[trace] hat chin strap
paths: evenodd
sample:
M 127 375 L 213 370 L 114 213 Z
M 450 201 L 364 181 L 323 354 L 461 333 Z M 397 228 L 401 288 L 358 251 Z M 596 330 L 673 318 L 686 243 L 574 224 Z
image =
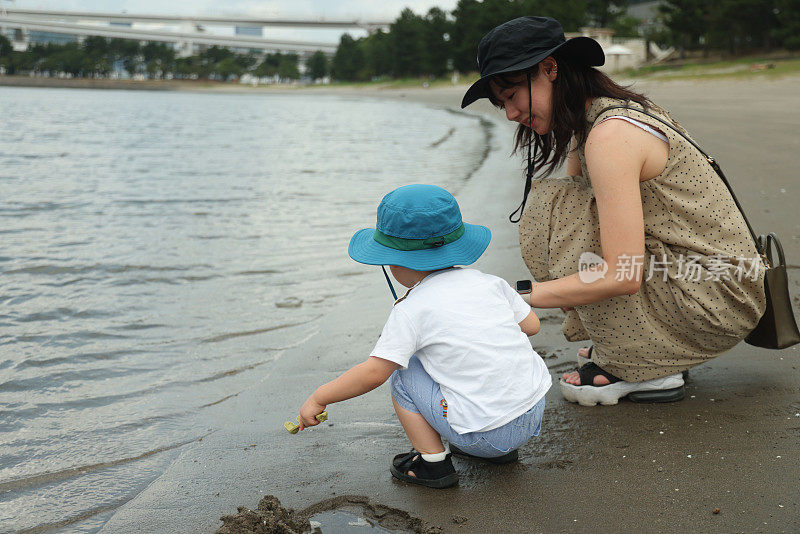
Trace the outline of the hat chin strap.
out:
M 536 151 L 538 147 L 535 143 L 535 134 L 532 128 L 533 117 L 532 116 L 532 101 L 531 78 L 530 72 L 526 72 L 526 76 L 529 94 L 529 128 L 531 131 L 529 141 L 527 148 L 527 158 L 526 181 L 522 202 L 516 210 L 509 215 L 509 221 L 512 223 L 518 223 L 521 219 L 530 190 L 532 186 L 532 177 L 534 172 L 533 165 L 533 161 L 536 157 Z M 534 144 L 534 156 L 532 161 L 531 154 L 531 144 Z M 515 221 L 514 215 L 519 214 Z
M 387 273 L 385 269 L 385 266 L 381 265 L 384 274 L 387 282 L 389 286 L 390 290 L 395 301 L 398 299 L 396 292 Z

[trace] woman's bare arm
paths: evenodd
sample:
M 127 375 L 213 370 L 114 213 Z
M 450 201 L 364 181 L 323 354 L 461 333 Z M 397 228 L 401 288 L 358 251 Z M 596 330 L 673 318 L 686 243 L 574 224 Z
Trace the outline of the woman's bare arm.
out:
M 593 303 L 617 296 L 635 294 L 639 289 L 644 271 L 644 223 L 640 187 L 640 182 L 643 166 L 653 145 L 645 141 L 647 133 L 623 121 L 608 121 L 592 129 L 586 143 L 585 156 L 597 204 L 604 264 L 598 268 L 596 277 L 575 274 L 551 281 L 535 284 L 531 296 L 532 306 L 545 308 L 570 307 Z M 580 279 L 598 278 L 594 281 L 586 282 Z M 601 276 L 603 267 L 607 271 Z

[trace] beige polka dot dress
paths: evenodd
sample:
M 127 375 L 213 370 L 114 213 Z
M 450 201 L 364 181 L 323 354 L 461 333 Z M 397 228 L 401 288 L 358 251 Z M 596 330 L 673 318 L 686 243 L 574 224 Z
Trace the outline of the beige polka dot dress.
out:
M 603 369 L 626 381 L 643 381 L 681 372 L 731 349 L 756 326 L 765 309 L 764 269 L 742 216 L 721 179 L 702 155 L 680 135 L 647 115 L 634 110 L 616 109 L 600 113 L 603 108 L 627 102 L 608 98 L 596 98 L 586 112 L 590 128 L 610 116 L 628 116 L 663 132 L 669 140 L 669 154 L 665 172 L 641 184 L 645 238 L 645 258 L 630 261 L 630 269 L 642 268 L 642 284 L 639 292 L 579 307 L 567 313 L 561 329 L 569 341 L 590 339 L 594 346 L 592 359 Z M 590 252 L 602 257 L 597 210 L 585 159 L 584 146 L 577 149 L 583 175 L 535 180 L 519 228 L 521 254 L 536 281 L 545 281 L 578 273 L 581 253 Z M 652 105 L 648 111 L 672 123 L 682 132 L 687 133 L 663 110 Z M 630 276 L 629 271 L 607 274 L 607 276 Z M 626 104 L 641 110 L 637 103 Z

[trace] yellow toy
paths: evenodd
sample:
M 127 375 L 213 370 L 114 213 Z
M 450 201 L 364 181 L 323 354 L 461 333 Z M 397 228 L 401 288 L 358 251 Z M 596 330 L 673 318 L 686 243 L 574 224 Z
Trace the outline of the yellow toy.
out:
M 294 423 L 290 421 L 284 422 L 284 426 L 289 433 L 294 434 L 298 433 L 300 428 L 299 424 Z M 315 417 L 321 423 L 327 420 L 328 416 L 327 411 L 323 411 Z M 299 415 L 296 419 L 297 423 L 301 421 Z

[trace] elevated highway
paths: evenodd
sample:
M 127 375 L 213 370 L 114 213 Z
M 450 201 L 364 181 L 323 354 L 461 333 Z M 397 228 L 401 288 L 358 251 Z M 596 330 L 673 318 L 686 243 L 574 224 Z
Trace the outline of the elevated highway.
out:
M 191 54 L 195 45 L 218 46 L 266 51 L 310 53 L 319 50 L 329 54 L 335 53 L 337 43 L 270 39 L 245 35 L 224 35 L 204 31 L 203 26 L 252 27 L 287 27 L 311 29 L 360 29 L 369 32 L 389 26 L 390 22 L 384 21 L 287 19 L 226 16 L 181 16 L 117 13 L 52 11 L 0 7 L 0 26 L 14 30 L 16 49 L 27 48 L 29 31 L 81 36 L 91 36 L 175 43 L 184 54 Z
M 364 21 L 353 19 L 288 19 L 249 17 L 221 16 L 197 16 L 189 15 L 183 16 L 117 13 L 101 12 L 81 12 L 11 8 L 0 8 L 0 15 L 18 16 L 30 19 L 41 19 L 59 21 L 91 21 L 132 23 L 136 22 L 159 23 L 171 23 L 176 24 L 186 22 L 201 25 L 240 26 L 277 26 L 301 28 L 320 28 L 363 29 L 369 31 L 373 31 L 380 28 L 387 28 L 393 21 Z
M 185 32 L 165 30 L 130 28 L 126 27 L 39 21 L 21 18 L 0 16 L 0 26 L 30 31 L 38 31 L 80 36 L 97 36 L 145 41 L 169 42 L 179 44 L 189 43 L 237 48 L 255 49 L 266 51 L 272 50 L 306 52 L 320 50 L 327 53 L 334 53 L 338 44 L 319 42 L 283 41 L 244 36 L 228 36 L 197 32 Z

